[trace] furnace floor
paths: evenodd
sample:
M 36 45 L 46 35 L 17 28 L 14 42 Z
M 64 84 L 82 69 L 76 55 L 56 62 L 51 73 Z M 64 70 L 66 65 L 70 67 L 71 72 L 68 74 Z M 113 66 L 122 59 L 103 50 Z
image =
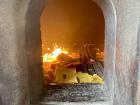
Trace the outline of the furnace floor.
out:
M 70 104 L 67 105 L 73 105 L 71 104 L 70 103 L 74 102 L 78 103 L 76 105 L 78 105 L 79 101 L 81 103 L 82 101 L 82 103 L 86 102 L 90 103 L 95 102 L 103 102 L 108 101 L 108 96 L 104 88 L 103 89 L 103 85 L 95 84 L 68 84 L 66 85 L 62 85 L 48 86 L 48 88 L 47 88 L 44 96 L 42 100 L 41 101 L 42 105 L 59 105 L 58 103 L 61 103 L 60 105 L 64 105 L 66 104 L 62 104 L 62 103 L 66 103 L 66 102 Z M 57 103 L 57 104 L 53 104 L 53 103 Z M 90 105 L 92 104 L 87 104 Z M 96 104 L 99 105 L 101 104 Z M 74 105 L 76 104 L 72 104 Z M 45 103 L 47 104 L 44 104 Z

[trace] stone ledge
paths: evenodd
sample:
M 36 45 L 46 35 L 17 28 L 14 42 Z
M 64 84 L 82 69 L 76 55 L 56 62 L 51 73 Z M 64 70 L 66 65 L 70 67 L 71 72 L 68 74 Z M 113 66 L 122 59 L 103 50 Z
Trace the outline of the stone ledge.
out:
M 112 105 L 110 101 L 106 101 L 102 102 L 90 102 L 92 103 L 88 102 L 41 102 L 40 105 Z
M 58 86 L 60 85 L 53 86 L 49 86 L 46 90 L 45 95 L 44 93 L 44 98 L 43 96 L 41 102 L 98 102 L 109 101 L 109 97 L 106 92 L 108 92 L 104 89 L 103 85 L 93 84 L 74 84 L 76 85 L 72 84 L 74 85 L 64 85 Z

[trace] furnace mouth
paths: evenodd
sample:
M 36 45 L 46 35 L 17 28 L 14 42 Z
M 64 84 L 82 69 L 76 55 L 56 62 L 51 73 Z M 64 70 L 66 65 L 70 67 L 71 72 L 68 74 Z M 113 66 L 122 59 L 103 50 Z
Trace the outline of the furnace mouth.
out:
M 104 57 L 105 35 L 105 21 L 103 13 L 100 7 L 95 3 L 91 0 L 87 0 L 75 1 L 72 0 L 68 1 L 59 1 L 48 0 L 48 6 L 44 10 L 41 16 L 41 28 L 42 50 L 42 59 L 44 79 L 45 89 L 45 102 L 55 102 L 53 101 L 62 102 L 84 102 L 82 101 L 90 102 L 101 101 L 105 99 L 104 88 L 105 84 L 104 75 Z

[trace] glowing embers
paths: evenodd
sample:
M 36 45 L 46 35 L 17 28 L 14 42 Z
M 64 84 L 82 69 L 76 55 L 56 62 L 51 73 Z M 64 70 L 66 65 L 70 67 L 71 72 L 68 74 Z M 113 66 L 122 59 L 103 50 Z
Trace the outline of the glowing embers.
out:
M 43 56 L 43 62 L 51 62 L 56 61 L 58 56 L 62 53 L 64 54 L 68 54 L 68 50 L 67 52 L 64 48 L 60 47 L 59 47 L 56 45 L 55 44 L 54 49 L 51 53 L 47 53 L 44 55 Z M 47 49 L 50 50 L 50 48 Z
M 53 50 L 43 55 L 43 63 L 44 73 L 46 84 L 54 83 L 57 84 L 66 83 L 64 84 L 71 83 L 96 83 L 103 84 L 104 82 L 102 78 L 101 78 L 103 74 L 103 52 L 100 52 L 99 49 L 91 45 L 84 45 L 74 46 L 74 52 L 72 49 L 70 54 L 65 48 L 59 47 L 56 45 Z M 49 48 L 48 50 L 50 50 Z

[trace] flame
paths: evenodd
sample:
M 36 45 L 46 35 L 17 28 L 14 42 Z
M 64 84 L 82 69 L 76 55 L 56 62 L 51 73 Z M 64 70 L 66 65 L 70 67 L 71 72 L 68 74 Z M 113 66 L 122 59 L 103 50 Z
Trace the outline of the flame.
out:
M 68 54 L 68 50 L 67 52 L 64 48 L 60 47 L 59 47 L 56 45 L 55 44 L 54 49 L 51 53 L 47 53 L 42 56 L 43 58 L 43 62 L 53 62 L 57 60 L 57 58 L 61 53 Z M 51 49 L 49 48 L 48 48 L 49 50 Z

